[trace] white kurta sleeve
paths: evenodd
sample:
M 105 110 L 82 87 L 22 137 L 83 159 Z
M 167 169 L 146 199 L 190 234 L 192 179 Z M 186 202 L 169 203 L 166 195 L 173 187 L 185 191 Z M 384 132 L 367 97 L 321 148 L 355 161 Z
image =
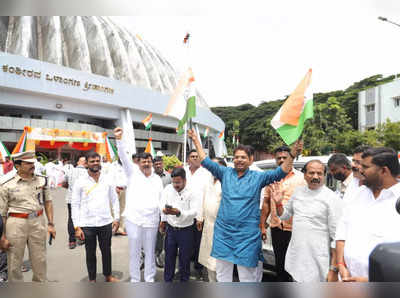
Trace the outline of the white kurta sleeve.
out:
M 113 207 L 114 220 L 119 221 L 120 219 L 120 207 L 119 202 L 118 195 L 116 191 L 115 186 L 112 184 L 110 184 L 109 189 L 109 195 L 111 199 L 112 209 Z
M 332 194 L 330 199 L 329 201 L 328 218 L 328 222 L 329 234 L 331 241 L 331 248 L 336 248 L 336 242 L 337 238 L 336 233 L 339 221 L 342 216 L 343 206 L 343 201 L 336 194 Z

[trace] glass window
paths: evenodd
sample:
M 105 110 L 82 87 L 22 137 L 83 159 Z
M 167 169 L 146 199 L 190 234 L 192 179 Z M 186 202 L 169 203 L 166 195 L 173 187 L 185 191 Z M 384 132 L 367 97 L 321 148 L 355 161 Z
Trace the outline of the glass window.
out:
M 371 112 L 375 110 L 375 104 L 369 104 L 371 105 L 366 105 L 366 110 L 367 112 Z

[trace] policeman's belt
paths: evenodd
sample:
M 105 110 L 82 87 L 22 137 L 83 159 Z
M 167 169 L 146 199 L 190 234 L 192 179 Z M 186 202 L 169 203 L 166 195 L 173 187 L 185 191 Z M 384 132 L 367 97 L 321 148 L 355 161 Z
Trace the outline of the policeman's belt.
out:
M 8 216 L 13 217 L 29 219 L 35 218 L 41 216 L 43 213 L 43 209 L 40 210 L 40 211 L 29 213 L 9 213 Z

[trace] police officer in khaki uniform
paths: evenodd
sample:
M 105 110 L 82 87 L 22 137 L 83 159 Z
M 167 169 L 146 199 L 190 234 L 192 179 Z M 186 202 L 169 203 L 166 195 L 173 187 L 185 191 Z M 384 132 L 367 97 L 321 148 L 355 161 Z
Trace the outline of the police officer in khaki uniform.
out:
M 46 246 L 46 233 L 55 238 L 56 233 L 53 221 L 53 208 L 46 177 L 34 174 L 35 153 L 31 151 L 12 155 L 17 172 L 13 177 L 1 185 L 0 194 L 0 213 L 3 218 L 5 230 L 0 241 L 0 248 L 7 251 L 8 255 L 8 267 L 9 281 L 23 281 L 23 276 L 21 270 L 21 266 L 23 261 L 25 246 L 28 246 L 29 254 L 33 272 L 33 276 L 32 281 L 43 282 L 47 281 Z M 47 226 L 43 214 L 45 210 L 48 221 Z

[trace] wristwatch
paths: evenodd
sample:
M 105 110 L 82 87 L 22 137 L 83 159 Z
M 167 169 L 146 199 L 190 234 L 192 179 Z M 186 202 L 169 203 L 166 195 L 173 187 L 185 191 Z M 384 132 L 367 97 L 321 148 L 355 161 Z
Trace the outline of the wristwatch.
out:
M 178 213 L 177 212 L 176 217 L 180 217 L 181 213 L 179 210 Z
M 338 267 L 331 265 L 330 264 L 329 270 L 334 272 L 336 273 L 340 272 L 339 271 Z
M 48 226 L 54 227 L 55 226 L 53 222 L 48 222 L 48 224 L 47 222 Z

